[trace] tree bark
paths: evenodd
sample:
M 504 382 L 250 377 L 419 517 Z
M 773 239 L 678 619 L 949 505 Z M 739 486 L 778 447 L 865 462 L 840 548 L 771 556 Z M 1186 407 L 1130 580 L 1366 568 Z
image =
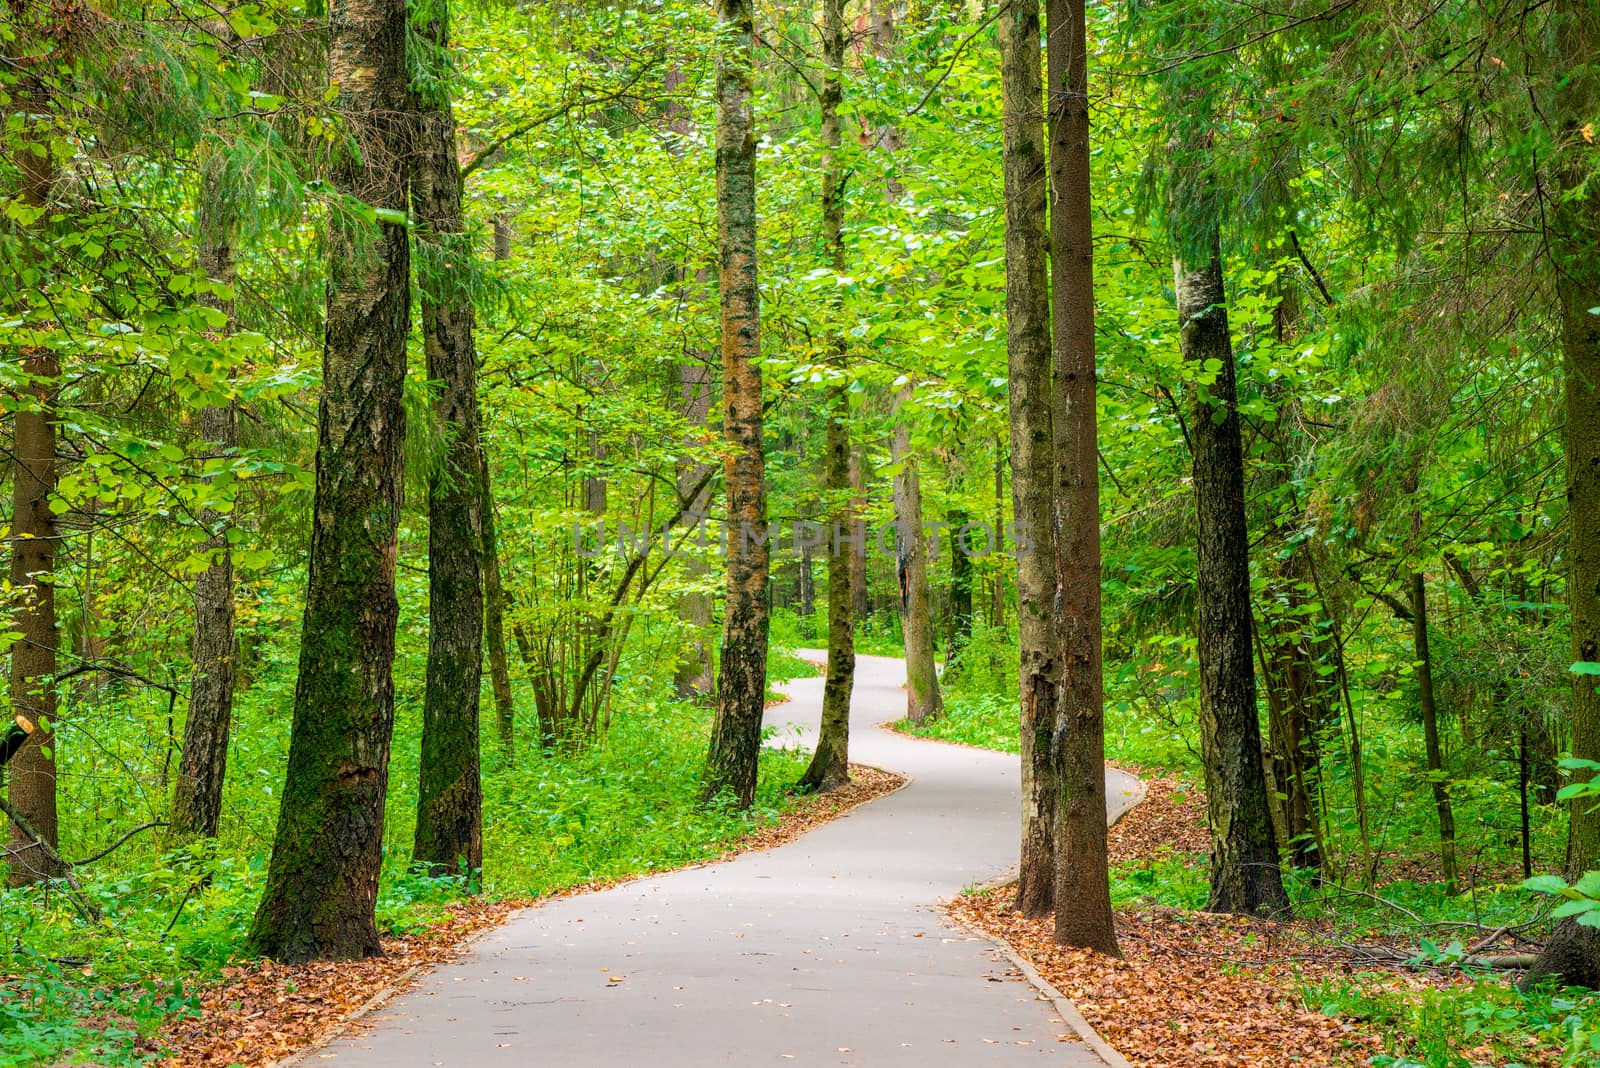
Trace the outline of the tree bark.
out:
M 1043 107 L 1040 0 L 1004 0 L 999 19 L 1003 120 L 1003 164 L 1006 218 L 1005 244 L 1010 456 L 1014 521 L 1019 535 L 1016 552 L 1019 648 L 1022 809 L 1017 909 L 1033 919 L 1051 916 L 1054 910 L 1056 773 L 1050 756 L 1055 730 L 1060 668 L 1052 617 L 1055 585 L 1054 452 L 1052 413 L 1050 296 L 1048 287 L 1047 162 Z
M 1206 390 L 1192 383 L 1188 400 L 1198 532 L 1197 559 L 1198 640 L 1201 680 L 1201 739 L 1212 841 L 1210 911 L 1273 915 L 1287 911 L 1264 774 L 1251 644 L 1252 626 L 1242 444 L 1233 359 L 1226 312 L 1219 239 L 1213 226 L 1205 235 L 1199 265 L 1186 264 L 1182 251 L 1175 253 L 1175 283 L 1183 355 L 1197 376 L 1211 363 L 1217 365 L 1214 383 Z
M 465 226 L 453 111 L 448 91 L 449 3 L 438 0 L 427 9 L 432 18 L 418 28 L 438 66 L 436 86 L 418 100 L 415 129 L 419 140 L 411 195 L 426 253 L 421 259 L 422 328 L 429 380 L 440 383 L 433 416 L 450 442 L 440 468 L 429 479 L 429 638 L 413 858 L 434 873 L 478 872 L 482 866 L 482 802 L 479 727 L 484 618 L 481 463 L 473 305 L 467 281 L 472 274 L 471 252 Z
M 496 730 L 504 758 L 508 764 L 515 764 L 515 704 L 511 687 L 504 631 L 504 615 L 508 602 L 503 581 L 488 452 L 486 447 L 481 447 L 479 456 L 481 501 L 479 506 L 482 534 L 485 615 L 484 637 L 496 710 Z M 493 231 L 494 259 L 499 262 L 510 258 L 512 244 L 511 223 L 505 212 L 494 216 Z
M 918 459 L 911 449 L 909 423 L 901 411 L 913 392 L 909 382 L 901 390 L 896 401 L 897 414 L 892 443 L 892 454 L 899 471 L 894 482 L 897 557 L 907 680 L 907 720 L 917 725 L 939 717 L 943 710 L 936 665 L 928 573 L 928 542 L 923 533 L 922 502 Z
M 853 594 L 853 617 L 858 624 L 867 619 L 870 612 L 865 532 L 862 517 L 866 512 L 868 501 L 867 466 L 864 446 L 857 446 L 850 454 L 850 480 L 853 492 L 852 506 L 856 536 L 851 546 L 849 561 Z
M 1599 96 L 1592 60 L 1600 40 L 1600 16 L 1586 0 L 1557 0 L 1551 9 L 1551 38 L 1555 44 L 1549 70 L 1558 147 L 1554 172 L 1559 189 L 1549 195 L 1544 236 L 1555 276 L 1565 365 L 1566 442 L 1572 656 L 1577 661 L 1600 662 L 1600 317 L 1588 310 L 1600 306 L 1600 190 L 1593 178 L 1600 150 L 1582 131 Z M 1600 931 L 1567 918 L 1560 923 L 1543 953 L 1522 980 L 1525 989 L 1554 974 L 1566 983 L 1600 989 Z M 1594 676 L 1573 675 L 1570 756 L 1600 761 L 1600 698 Z M 1591 799 L 1575 798 L 1569 806 L 1568 879 L 1600 868 L 1600 809 Z
M 9 804 L 35 829 L 32 835 L 14 824 L 10 827 L 10 879 L 18 886 L 62 874 L 62 865 L 50 855 L 58 843 L 54 722 L 57 704 L 54 677 L 59 666 L 54 571 L 58 543 L 57 526 L 49 504 L 57 483 L 56 402 L 61 383 L 59 360 L 54 350 L 42 345 L 20 348 L 20 367 L 29 384 L 19 391 L 29 405 L 16 410 L 14 420 L 10 582 L 18 603 L 16 627 L 21 637 L 12 645 L 9 683 L 13 715 L 24 717 L 34 726 L 6 767 Z M 16 87 L 13 108 L 25 116 L 13 161 L 20 175 L 19 200 L 29 208 L 47 212 L 57 174 L 53 155 L 43 150 L 51 128 L 49 91 L 26 75 Z
M 213 555 L 206 569 L 196 578 L 194 592 L 193 675 L 180 764 L 171 817 L 171 831 L 175 838 L 217 835 L 226 769 L 236 664 L 234 573 L 227 537 L 228 518 L 208 508 L 198 518 L 213 533 L 204 546 Z M 220 151 L 205 145 L 197 223 L 199 268 L 213 282 L 231 289 L 235 280 L 234 242 L 239 221 L 235 195 L 226 185 L 225 162 Z M 205 407 L 199 417 L 201 433 L 216 455 L 227 455 L 237 444 L 237 409 L 231 405 Z M 225 332 L 233 332 L 237 306 L 232 296 L 206 295 L 206 302 L 227 316 Z
M 1430 654 L 1425 575 L 1421 571 L 1411 574 L 1410 587 L 1414 650 L 1428 771 L 1437 812 L 1442 867 L 1448 895 L 1458 893 L 1454 819 L 1447 785 L 1443 778 L 1444 770 Z M 1420 526 L 1420 515 L 1415 515 L 1414 527 Z
M 950 620 L 946 641 L 946 664 L 954 665 L 961 652 L 971 642 L 973 613 L 973 572 L 972 557 L 965 544 L 962 532 L 970 523 L 970 514 L 962 508 L 951 508 L 946 514 L 949 525 L 951 548 L 951 565 L 949 589 L 949 612 Z
M 842 380 L 829 385 L 824 466 L 829 515 L 828 544 L 828 655 L 818 742 L 813 758 L 798 785 L 823 792 L 848 785 L 849 717 L 855 671 L 854 632 L 854 602 L 848 541 L 855 519 L 851 503 L 849 408 L 848 384 Z M 842 275 L 845 265 L 843 234 L 845 195 L 839 110 L 843 95 L 843 73 L 846 38 L 843 0 L 823 0 L 822 40 L 825 71 L 821 99 L 821 191 L 823 246 L 830 269 Z M 844 337 L 836 335 L 831 342 L 836 373 L 844 374 L 846 357 Z
M 380 866 L 393 713 L 392 665 L 398 609 L 395 590 L 396 532 L 402 498 L 405 413 L 402 398 L 409 319 L 409 233 L 388 218 L 368 223 L 357 211 L 332 212 L 328 228 L 329 278 L 308 581 L 287 775 L 265 891 L 251 930 L 253 951 L 288 962 L 368 957 L 382 953 L 373 916 Z M 412 152 L 406 6 L 403 0 L 348 0 L 330 16 L 330 78 L 355 143 L 337 153 L 330 173 L 337 190 L 379 210 L 403 214 L 408 203 L 405 164 Z
M 755 179 L 756 145 L 752 95 L 753 53 L 753 16 L 751 0 L 718 0 L 718 16 L 724 27 L 723 46 L 718 56 L 716 78 L 718 117 L 716 161 L 718 183 L 719 283 L 723 369 L 723 428 L 728 447 L 725 481 L 728 508 L 726 597 L 717 707 L 702 790 L 706 801 L 726 792 L 740 809 L 754 802 L 766 681 L 768 622 L 766 588 L 769 566 L 764 475 L 761 372 L 755 361 L 760 355 L 760 336 Z
M 485 616 L 484 621 L 484 637 L 496 710 L 496 732 L 503 755 L 508 764 L 514 764 L 516 759 L 515 705 L 511 688 L 504 632 L 504 616 L 508 601 L 502 575 L 494 502 L 487 451 L 482 449 L 479 456 L 481 497 L 480 510 L 482 534 Z
M 1051 205 L 1052 327 L 1056 513 L 1058 517 L 1055 626 L 1061 654 L 1061 685 L 1053 756 L 1056 764 L 1057 810 L 1054 941 L 1119 956 L 1113 921 L 1108 872 L 1102 658 L 1101 578 L 1089 116 L 1085 0 L 1047 0 Z M 1249 604 L 1245 606 L 1245 655 L 1248 664 Z

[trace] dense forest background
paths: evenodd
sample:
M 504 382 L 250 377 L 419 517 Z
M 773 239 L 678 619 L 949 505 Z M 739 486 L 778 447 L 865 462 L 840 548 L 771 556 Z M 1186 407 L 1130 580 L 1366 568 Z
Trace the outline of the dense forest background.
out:
M 1043 137 L 1015 109 L 1031 98 L 1053 130 L 1073 90 L 1041 70 L 1040 12 L 1018 3 L 592 4 L 423 0 L 294 5 L 16 1 L 0 20 L 3 480 L 9 483 L 11 726 L 5 746 L 14 884 L 0 893 L 0 1061 L 139 1060 L 223 967 L 258 952 L 291 959 L 327 954 L 317 870 L 291 864 L 357 827 L 381 875 L 345 950 L 433 923 L 462 895 L 521 897 L 704 857 L 793 805 L 792 785 L 836 786 L 845 772 L 781 744 L 742 749 L 771 684 L 816 670 L 793 651 L 830 646 L 909 659 L 908 730 L 1032 755 L 1039 737 L 1017 729 L 1037 598 L 1017 598 L 1038 540 L 1018 494 L 1058 475 L 1017 458 L 1021 282 L 1047 276 L 1012 240 L 1047 211 Z M 1600 1009 L 1587 995 L 1513 989 L 1482 955 L 1495 932 L 1544 946 L 1558 918 L 1596 917 L 1600 837 L 1583 784 L 1600 768 L 1600 658 L 1577 574 L 1600 580 L 1599 293 L 1596 6 L 1591 3 L 1198 2 L 1050 8 L 1085 19 L 1094 368 L 1106 757 L 1209 793 L 1261 821 L 1283 887 L 1222 887 L 1184 850 L 1109 870 L 1110 902 L 1273 910 L 1405 935 L 1427 967 L 1485 967 L 1446 994 L 1308 992 L 1310 1007 L 1386 1020 L 1395 1064 L 1503 1063 L 1528 1041 L 1576 1064 L 1600 1044 Z M 1249 609 L 1232 620 L 1233 678 L 1249 676 L 1258 794 L 1222 794 L 1205 680 L 1209 506 L 1233 492 Z M 738 217 L 731 118 L 753 129 L 753 217 Z M 731 365 L 726 320 L 735 297 L 761 321 Z M 757 559 L 735 552 L 739 518 L 764 517 L 774 534 Z M 1212 482 L 1227 424 L 1237 427 L 1238 491 Z M 742 223 L 753 273 L 730 272 L 728 236 Z M 353 785 L 335 800 L 306 786 L 348 772 Z

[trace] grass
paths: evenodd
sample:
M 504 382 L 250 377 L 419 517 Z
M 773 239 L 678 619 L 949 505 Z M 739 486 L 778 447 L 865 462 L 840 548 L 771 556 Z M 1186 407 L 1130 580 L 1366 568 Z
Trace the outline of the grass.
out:
M 240 696 L 227 797 L 228 822 L 221 840 L 173 852 L 152 831 L 83 872 L 87 893 L 101 904 L 109 919 L 99 927 L 84 923 L 57 889 L 0 889 L 0 1067 L 87 1063 L 116 1066 L 147 1062 L 155 1053 L 151 1040 L 168 1016 L 198 1012 L 194 990 L 246 953 L 244 941 L 262 886 L 287 735 L 286 698 L 293 685 L 293 650 L 282 650 L 250 689 Z M 648 685 L 619 682 L 617 713 L 605 742 L 575 753 L 525 756 L 514 768 L 486 751 L 484 894 L 514 899 L 713 858 L 738 839 L 775 822 L 791 803 L 786 789 L 803 771 L 802 755 L 792 750 L 765 750 L 756 805 L 746 813 L 698 804 L 699 774 L 705 751 L 709 711 L 659 696 Z M 398 935 L 427 927 L 466 890 L 460 877 L 431 878 L 408 870 L 417 732 L 417 654 L 414 648 L 396 665 L 401 686 L 377 915 L 381 929 Z M 69 826 L 94 819 L 94 810 L 67 810 Z M 137 726 L 143 712 L 131 707 L 121 721 Z M 69 797 L 81 806 L 93 797 Z

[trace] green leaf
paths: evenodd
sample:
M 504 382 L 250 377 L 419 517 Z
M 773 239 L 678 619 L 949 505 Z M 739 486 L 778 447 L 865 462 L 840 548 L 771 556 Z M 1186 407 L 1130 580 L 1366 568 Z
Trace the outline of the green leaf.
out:
M 1558 893 L 1568 888 L 1567 882 L 1559 876 L 1547 874 L 1528 878 L 1521 883 L 1521 887 L 1526 890 L 1542 893 Z

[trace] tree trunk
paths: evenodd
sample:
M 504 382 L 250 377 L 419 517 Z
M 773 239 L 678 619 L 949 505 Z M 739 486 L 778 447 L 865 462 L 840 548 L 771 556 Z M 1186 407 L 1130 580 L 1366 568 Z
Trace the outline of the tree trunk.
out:
M 951 564 L 949 595 L 950 622 L 946 644 L 946 663 L 953 665 L 961 652 L 971 642 L 973 611 L 973 574 L 972 557 L 963 539 L 963 530 L 969 525 L 970 516 L 964 509 L 953 508 L 946 512 L 950 526 Z
M 867 466 L 864 446 L 858 446 L 850 455 L 850 480 L 854 495 L 852 502 L 853 521 L 855 525 L 855 536 L 851 545 L 849 563 L 853 596 L 853 617 L 858 624 L 867 619 L 870 611 L 866 561 L 866 534 L 862 517 L 867 513 Z
M 1198 377 L 1209 361 L 1218 367 L 1214 383 L 1205 391 L 1196 383 L 1189 387 L 1189 416 L 1198 529 L 1197 562 L 1198 640 L 1201 680 L 1201 739 L 1212 841 L 1210 911 L 1273 915 L 1287 910 L 1261 757 L 1262 750 L 1251 645 L 1252 625 L 1242 443 L 1218 237 L 1213 226 L 1204 236 L 1201 264 L 1192 266 L 1175 253 L 1175 280 L 1183 356 Z
M 827 429 L 826 484 L 833 502 L 828 545 L 828 652 L 819 737 L 816 750 L 799 786 L 824 792 L 849 784 L 848 767 L 849 717 L 855 671 L 853 593 L 850 578 L 848 535 L 853 518 L 849 494 L 849 393 L 843 384 L 830 387 L 830 416 Z M 842 8 L 842 0 L 826 0 L 828 9 Z
M 1119 956 L 1113 921 L 1108 872 L 1101 626 L 1101 578 L 1088 78 L 1085 0 L 1047 0 L 1048 48 L 1053 319 L 1055 496 L 1058 521 L 1054 626 L 1059 641 L 1061 686 L 1054 749 L 1058 793 L 1054 941 Z M 1248 663 L 1248 604 L 1244 653 Z
M 1005 525 L 1005 492 L 1004 471 L 1006 460 L 1005 451 L 1001 440 L 997 437 L 995 443 L 994 478 L 994 510 L 993 529 L 995 553 L 1002 557 L 1007 551 Z M 996 568 L 994 572 L 991 609 L 989 622 L 992 627 L 999 628 L 1005 626 L 1005 591 L 1004 568 Z
M 1040 0 L 1005 0 L 999 15 L 999 34 L 1003 104 L 1003 164 L 1006 218 L 1005 234 L 1009 420 L 1018 605 L 1022 810 L 1017 909 L 1033 919 L 1051 916 L 1054 908 L 1056 775 L 1051 756 L 1055 728 L 1060 666 L 1052 617 L 1055 584 L 1054 447 L 1051 418 L 1051 328 L 1048 280 L 1047 163 L 1043 110 Z
M 718 701 L 702 792 L 707 801 L 727 792 L 739 808 L 748 808 L 755 792 L 766 681 L 768 622 L 766 587 L 769 567 L 763 448 L 760 337 L 755 180 L 756 139 L 752 97 L 753 17 L 751 0 L 718 0 L 718 13 L 725 30 L 716 73 L 718 116 L 716 161 L 718 182 L 719 282 L 723 368 L 723 428 L 728 447 L 725 480 L 728 514 L 726 537 L 727 578 Z
M 911 450 L 908 420 L 897 416 L 892 443 L 893 459 L 899 470 L 894 483 L 897 558 L 907 679 L 907 719 L 917 725 L 938 717 L 943 711 L 936 666 L 928 574 L 927 539 L 923 535 L 922 503 L 918 460 Z M 910 382 L 902 388 L 896 402 L 897 412 L 910 399 L 913 387 Z
M 374 912 L 380 866 L 393 711 L 392 665 L 398 609 L 395 590 L 396 532 L 402 498 L 405 413 L 402 398 L 409 319 L 409 232 L 388 218 L 369 224 L 357 212 L 330 213 L 328 294 L 308 581 L 287 773 L 266 887 L 250 933 L 253 951 L 289 962 L 374 956 L 381 952 Z M 330 79 L 355 144 L 337 153 L 331 171 L 336 189 L 386 213 L 404 214 L 408 200 L 404 162 L 411 157 L 409 72 L 406 64 L 407 6 L 402 0 L 349 0 L 330 17 Z
M 1454 896 L 1458 891 L 1454 820 L 1444 772 L 1434 688 L 1431 670 L 1425 576 L 1420 571 L 1411 574 L 1410 585 L 1414 651 L 1425 742 L 1427 765 L 1437 812 L 1442 864 L 1447 893 Z M 1420 527 L 1420 515 L 1414 515 L 1414 527 Z
M 210 508 L 200 512 L 200 522 L 213 532 L 204 547 L 214 556 L 196 579 L 194 590 L 195 627 L 192 647 L 194 668 L 179 771 L 171 817 L 171 832 L 175 837 L 216 836 L 220 817 L 233 699 L 236 658 L 234 580 L 231 555 L 226 536 L 228 519 Z M 231 290 L 235 280 L 234 242 L 238 224 L 237 200 L 226 184 L 225 163 L 221 152 L 203 144 L 202 183 L 197 219 L 199 268 L 210 280 Z M 231 405 L 205 407 L 199 416 L 200 431 L 216 455 L 227 455 L 237 444 L 237 409 Z M 233 297 L 208 294 L 205 301 L 227 315 L 226 332 L 234 328 L 236 308 Z
M 9 804 L 37 831 L 37 839 L 13 824 L 10 835 L 10 878 L 18 886 L 62 874 L 62 866 L 34 842 L 41 840 L 53 850 L 58 844 L 54 723 L 57 703 L 54 679 L 58 664 L 58 636 L 53 572 L 58 541 L 55 517 L 49 506 L 57 481 L 55 405 L 60 384 L 60 364 L 54 349 L 29 346 L 20 351 L 21 370 L 29 384 L 18 392 L 31 403 L 14 411 L 11 581 L 18 607 L 15 627 L 20 636 L 11 650 L 10 691 L 13 714 L 34 725 L 6 768 Z M 12 159 L 20 174 L 19 200 L 30 208 L 46 212 L 56 177 L 55 157 L 42 148 L 49 141 L 48 91 L 26 76 L 16 88 L 13 107 L 24 114 L 24 125 L 37 123 L 46 128 L 37 136 L 25 128 Z
M 504 615 L 508 602 L 502 575 L 493 495 L 486 449 L 479 455 L 481 502 L 479 507 L 482 531 L 483 567 L 485 614 L 484 636 L 496 709 L 496 731 L 503 755 L 508 764 L 514 764 L 516 757 L 515 732 L 515 705 L 511 688 L 504 632 Z
M 483 568 L 485 611 L 484 633 L 496 710 L 496 729 L 503 755 L 508 764 L 515 763 L 515 706 L 510 680 L 504 633 L 504 615 L 508 602 L 504 586 L 498 540 L 491 476 L 487 448 L 479 448 L 481 499 L 479 509 L 482 531 Z M 511 222 L 504 212 L 493 217 L 494 259 L 499 262 L 510 258 L 512 244 Z
M 675 677 L 675 691 L 679 698 L 701 700 L 713 693 L 714 683 L 712 650 L 710 636 L 713 620 L 712 596 L 700 589 L 680 595 L 678 616 L 691 632 L 688 647 L 681 657 Z M 707 465 L 696 462 L 683 462 L 678 472 L 677 483 L 680 500 L 687 500 L 685 495 L 693 493 L 693 499 L 688 501 L 688 510 L 693 526 L 686 530 L 685 537 L 703 538 L 713 494 L 710 484 L 702 484 Z M 709 420 L 712 402 L 712 385 L 708 368 L 701 363 L 685 363 L 678 368 L 685 419 L 694 426 L 704 426 Z M 697 585 L 705 581 L 708 568 L 701 554 L 697 551 L 689 556 L 685 579 Z
M 450 44 L 448 2 L 441 0 L 426 9 L 431 16 L 419 32 L 428 43 L 439 80 L 417 101 L 416 132 L 419 138 L 412 193 L 420 234 L 423 337 L 430 381 L 441 383 L 433 415 L 450 444 L 440 467 L 429 479 L 429 639 L 413 857 L 435 873 L 478 872 L 482 866 L 482 833 L 479 722 L 484 619 L 481 464 L 473 306 L 468 284 L 473 268 L 464 219 L 453 110 L 445 84 Z
M 1600 306 L 1600 190 L 1593 178 L 1600 149 L 1581 130 L 1591 116 L 1598 93 L 1592 60 L 1600 37 L 1600 15 L 1585 0 L 1557 0 L 1552 9 L 1551 28 L 1555 49 L 1551 58 L 1552 108 L 1559 134 L 1554 173 L 1561 189 L 1549 196 L 1545 237 L 1556 279 L 1565 367 L 1567 478 L 1572 656 L 1576 661 L 1600 662 L 1600 391 L 1600 317 L 1589 310 Z M 1525 988 L 1555 974 L 1564 982 L 1600 990 L 1600 931 L 1567 918 L 1558 926 L 1544 952 L 1522 980 Z M 1600 698 L 1594 676 L 1573 675 L 1570 756 L 1600 761 Z M 1568 861 L 1570 880 L 1600 868 L 1600 808 L 1591 799 L 1577 798 L 1570 803 Z
M 819 736 L 813 759 L 799 782 L 800 787 L 825 791 L 848 785 L 849 718 L 855 669 L 853 594 L 849 554 L 854 520 L 851 498 L 848 382 L 840 380 L 829 386 L 824 468 L 828 505 L 828 653 Z M 821 99 L 821 194 L 823 243 L 829 267 L 838 275 L 845 271 L 843 225 L 845 198 L 839 110 L 843 94 L 843 73 L 846 38 L 843 0 L 824 0 L 822 34 L 825 71 Z M 832 345 L 836 373 L 844 374 L 846 358 L 844 337 L 834 337 Z

